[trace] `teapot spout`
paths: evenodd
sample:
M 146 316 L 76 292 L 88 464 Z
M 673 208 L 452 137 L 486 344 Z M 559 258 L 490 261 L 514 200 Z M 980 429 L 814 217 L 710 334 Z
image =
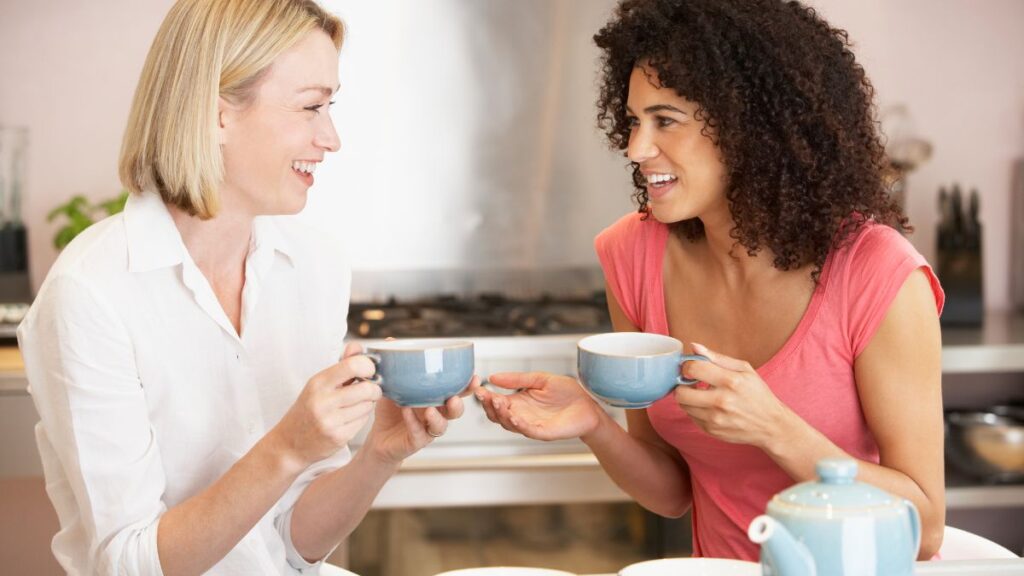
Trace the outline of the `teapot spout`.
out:
M 793 537 L 783 525 L 766 515 L 761 515 L 753 520 L 748 529 L 748 537 L 752 542 L 762 545 L 762 565 L 765 576 L 816 576 L 816 567 L 812 556 L 807 548 Z

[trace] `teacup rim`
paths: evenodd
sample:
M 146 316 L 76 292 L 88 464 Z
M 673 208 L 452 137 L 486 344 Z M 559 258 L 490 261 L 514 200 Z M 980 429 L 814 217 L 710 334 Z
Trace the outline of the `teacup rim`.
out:
M 589 335 L 581 339 L 577 343 L 577 348 L 588 353 L 601 356 L 617 358 L 653 358 L 683 353 L 683 345 L 681 341 L 671 336 L 661 334 L 642 332 L 632 332 L 624 331 L 622 332 L 608 332 Z M 656 337 L 660 339 L 666 339 L 674 341 L 678 346 L 676 350 L 649 354 L 622 354 L 603 352 L 587 348 L 584 343 L 588 340 L 616 335 L 626 337 L 629 335 L 642 335 L 645 337 Z
M 473 342 L 468 340 L 458 339 L 436 338 L 413 338 L 409 339 L 398 339 L 364 344 L 365 351 L 385 351 L 390 353 L 399 352 L 420 353 L 427 350 L 473 348 Z M 403 345 L 406 347 L 395 347 L 399 345 Z

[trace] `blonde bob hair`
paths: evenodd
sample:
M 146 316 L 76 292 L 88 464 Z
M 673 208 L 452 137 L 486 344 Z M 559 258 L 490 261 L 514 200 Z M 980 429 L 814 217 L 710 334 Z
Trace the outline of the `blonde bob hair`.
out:
M 124 187 L 135 193 L 150 189 L 158 191 L 166 202 L 203 219 L 213 218 L 219 210 L 218 184 L 223 180 L 224 168 L 218 140 L 218 99 L 222 97 L 235 104 L 245 105 L 252 102 L 258 85 L 277 56 L 291 47 L 311 31 L 319 29 L 326 33 L 340 51 L 344 33 L 343 23 L 312 0 L 179 0 L 166 16 L 150 48 L 134 97 L 120 153 L 119 175 Z

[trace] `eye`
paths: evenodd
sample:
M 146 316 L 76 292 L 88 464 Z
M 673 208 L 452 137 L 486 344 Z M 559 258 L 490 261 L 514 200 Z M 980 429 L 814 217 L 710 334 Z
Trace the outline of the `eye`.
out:
M 638 127 L 639 123 L 639 119 L 634 116 L 626 116 L 626 124 L 628 128 L 632 129 Z
M 321 109 L 325 106 L 322 103 L 321 104 L 317 104 L 309 106 L 304 107 L 304 110 L 311 111 L 315 113 L 315 114 L 319 114 Z M 332 100 L 327 103 L 327 106 L 333 105 L 335 102 Z
M 656 118 L 658 127 L 664 128 L 672 125 L 678 123 L 675 119 L 664 116 L 657 116 Z

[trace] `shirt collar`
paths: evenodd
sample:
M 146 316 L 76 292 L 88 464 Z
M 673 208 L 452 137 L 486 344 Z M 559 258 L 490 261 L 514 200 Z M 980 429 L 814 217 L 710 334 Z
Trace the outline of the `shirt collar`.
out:
M 282 254 L 289 263 L 294 265 L 291 245 L 281 231 L 277 221 L 277 217 L 271 216 L 259 216 L 253 219 L 252 247 L 250 253 L 265 251 L 269 253 L 276 252 Z
M 124 219 L 127 238 L 129 268 L 130 272 L 143 272 L 178 265 L 185 261 L 186 249 L 171 215 L 159 194 L 151 191 L 145 191 L 139 194 L 130 194 L 124 209 Z M 290 244 L 279 228 L 273 217 L 261 216 L 254 219 L 250 253 L 272 254 L 276 252 L 281 253 L 289 263 L 293 264 Z
M 155 192 L 145 191 L 139 194 L 130 194 L 124 209 L 124 220 L 127 239 L 129 272 L 143 272 L 176 265 L 184 261 L 185 248 L 178 230 L 170 214 L 161 197 Z

